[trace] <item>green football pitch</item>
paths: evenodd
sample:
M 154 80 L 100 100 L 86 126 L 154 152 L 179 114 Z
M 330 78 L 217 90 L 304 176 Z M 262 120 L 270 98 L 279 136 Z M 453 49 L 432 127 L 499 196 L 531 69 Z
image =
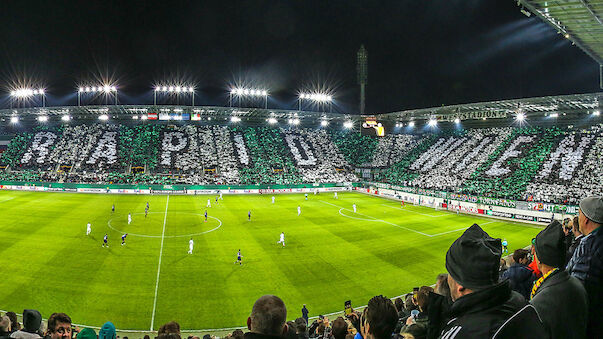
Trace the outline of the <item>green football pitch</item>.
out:
M 75 323 L 97 326 L 110 320 L 120 329 L 155 330 L 163 323 L 176 319 L 184 329 L 210 329 L 244 325 L 255 300 L 263 294 L 276 294 L 286 302 L 289 319 L 299 317 L 302 304 L 307 304 L 311 316 L 341 311 L 346 300 L 351 300 L 353 306 L 365 305 L 370 297 L 380 294 L 393 298 L 417 286 L 434 284 L 437 273 L 445 272 L 445 253 L 452 242 L 470 225 L 477 222 L 493 237 L 507 238 L 510 250 L 526 246 L 539 230 L 537 226 L 502 221 L 408 205 L 402 208 L 398 202 L 357 193 L 340 193 L 337 201 L 332 194 L 310 195 L 307 202 L 301 194 L 277 195 L 275 204 L 271 203 L 271 195 L 226 195 L 216 205 L 215 196 L 107 195 L 0 191 L 0 251 L 2 274 L 0 281 L 0 309 L 17 311 L 30 308 L 39 309 L 45 318 L 53 312 L 64 312 L 70 315 Z M 243 256 L 243 265 L 234 264 L 239 248 Z M 100 247 L 105 232 L 109 239 L 109 248 Z M 277 244 L 281 232 L 285 233 L 286 247 Z M 194 254 L 188 254 L 190 237 L 194 240 Z M 121 234 L 128 232 L 126 245 L 121 246 Z M 151 207 L 147 218 L 143 213 L 147 200 Z M 86 236 L 86 225 L 92 222 L 92 234 Z M 354 202 L 358 206 L 357 214 L 351 210 Z M 132 213 L 132 223 L 128 225 L 127 214 Z M 249 209 L 252 213 L 251 221 L 246 220 Z M 207 223 L 203 215 L 207 209 L 209 216 Z M 209 197 L 213 206 L 205 208 Z M 301 206 L 301 217 L 297 213 L 297 205 Z M 110 212 L 113 203 L 117 211 Z

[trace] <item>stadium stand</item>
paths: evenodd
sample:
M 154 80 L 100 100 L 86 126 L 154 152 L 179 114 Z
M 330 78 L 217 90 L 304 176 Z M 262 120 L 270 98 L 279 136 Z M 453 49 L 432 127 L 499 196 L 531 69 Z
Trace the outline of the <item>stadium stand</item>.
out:
M 154 124 L 138 125 L 92 124 L 46 128 L 39 127 L 15 135 L 0 157 L 0 178 L 5 181 L 29 181 L 131 184 L 245 185 L 254 184 L 300 184 L 357 182 L 361 179 L 353 173 L 357 168 L 370 169 L 374 181 L 402 186 L 508 199 L 566 204 L 576 204 L 580 196 L 603 194 L 601 160 L 603 152 L 603 125 L 594 125 L 589 128 L 527 127 L 518 128 L 506 127 L 460 130 L 418 134 L 391 134 L 379 139 L 352 132 L 302 128 L 234 127 L 215 125 L 199 126 L 190 124 L 170 125 Z

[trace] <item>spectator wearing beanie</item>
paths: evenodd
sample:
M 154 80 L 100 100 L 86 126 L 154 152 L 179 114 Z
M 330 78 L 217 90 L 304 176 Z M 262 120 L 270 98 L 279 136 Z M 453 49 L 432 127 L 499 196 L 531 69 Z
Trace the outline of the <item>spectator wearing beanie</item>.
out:
M 579 205 L 579 227 L 584 236 L 575 251 L 567 266 L 568 273 L 582 282 L 586 290 L 589 302 L 588 313 L 587 338 L 603 338 L 603 231 L 601 231 L 601 224 L 603 224 L 603 197 L 589 197 L 582 200 Z
M 516 291 L 520 294 L 527 300 L 529 299 L 531 288 L 535 280 L 535 277 L 532 271 L 526 266 L 529 262 L 528 251 L 524 249 L 516 249 L 513 254 L 513 260 L 514 262 L 503 275 L 503 279 L 509 279 L 512 290 Z
M 104 323 L 100 330 L 98 335 L 98 339 L 116 339 L 116 330 L 114 325 L 112 322 L 106 321 L 108 322 Z
M 565 236 L 560 223 L 555 220 L 537 235 L 535 245 L 536 255 L 535 259 L 543 276 L 537 280 L 532 289 L 530 302 L 537 310 L 551 338 L 556 339 L 582 338 L 586 338 L 587 312 L 587 297 L 586 292 L 579 280 L 571 276 L 564 270 L 565 264 L 566 249 Z
M 546 338 L 545 330 L 539 319 L 535 308 L 527 303 L 523 297 L 511 289 L 508 280 L 499 281 L 498 276 L 502 248 L 500 239 L 493 239 L 476 224 L 469 228 L 451 245 L 446 255 L 446 267 L 449 273 L 448 280 L 453 301 L 448 315 L 451 319 L 442 330 L 441 337 L 449 339 L 458 338 L 517 338 L 524 337 L 529 333 L 529 338 Z
M 23 327 L 21 330 L 14 332 L 10 335 L 10 338 L 21 339 L 32 339 L 41 338 L 39 332 L 42 322 L 42 318 L 40 313 L 36 310 L 27 309 L 23 311 Z
M 97 335 L 95 331 L 91 328 L 84 328 L 78 333 L 76 338 L 79 339 L 97 339 Z

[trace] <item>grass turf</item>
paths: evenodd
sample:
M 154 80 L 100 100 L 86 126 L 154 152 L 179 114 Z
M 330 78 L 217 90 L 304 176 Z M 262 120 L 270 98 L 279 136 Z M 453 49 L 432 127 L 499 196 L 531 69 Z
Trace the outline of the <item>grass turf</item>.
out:
M 433 284 L 437 274 L 445 271 L 444 262 L 446 250 L 467 226 L 477 222 L 493 237 L 507 238 L 510 249 L 525 247 L 540 229 L 536 226 L 502 221 L 408 205 L 403 208 L 396 202 L 357 193 L 340 193 L 338 201 L 330 194 L 310 195 L 307 202 L 301 194 L 277 195 L 273 206 L 270 195 L 225 196 L 217 205 L 213 196 L 169 196 L 160 196 L 80 194 L 0 191 L 0 253 L 3 277 L 0 281 L 0 309 L 19 311 L 28 308 L 38 309 L 46 319 L 53 312 L 66 312 L 76 323 L 98 326 L 109 320 L 121 329 L 155 330 L 166 321 L 177 320 L 184 329 L 218 328 L 244 325 L 254 301 L 263 294 L 276 294 L 286 302 L 289 319 L 299 317 L 302 304 L 307 304 L 311 316 L 343 310 L 344 301 L 350 299 L 353 306 L 365 305 L 370 297 L 381 294 L 391 297 L 402 294 L 417 286 Z M 195 242 L 193 255 L 187 255 L 190 233 Z M 238 248 L 242 251 L 243 265 L 234 264 Z M 277 244 L 281 231 L 286 233 L 286 247 Z M 125 246 L 119 246 L 122 232 L 130 232 Z M 109 248 L 100 247 L 105 233 L 109 236 Z M 147 201 L 151 204 L 149 216 L 144 218 L 144 207 Z M 92 235 L 85 236 L 87 222 L 92 222 Z M 206 224 L 202 213 L 207 209 L 210 217 Z M 128 211 L 133 215 L 132 225 L 127 223 Z M 252 210 L 252 221 L 247 221 L 247 210 Z M 358 206 L 358 214 L 351 211 L 353 202 Z M 206 209 L 207 198 L 211 198 L 212 207 Z M 296 214 L 298 204 L 302 209 L 301 217 Z M 110 211 L 113 202 L 116 206 L 115 214 Z M 161 267 L 157 272 L 161 252 Z

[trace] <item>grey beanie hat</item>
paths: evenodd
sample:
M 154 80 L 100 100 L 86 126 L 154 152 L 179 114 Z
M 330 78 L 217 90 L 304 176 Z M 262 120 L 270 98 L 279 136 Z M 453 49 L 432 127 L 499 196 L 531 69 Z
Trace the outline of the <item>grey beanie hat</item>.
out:
M 593 196 L 582 199 L 579 205 L 579 207 L 583 214 L 590 220 L 594 222 L 599 224 L 603 224 L 603 197 L 597 196 Z

